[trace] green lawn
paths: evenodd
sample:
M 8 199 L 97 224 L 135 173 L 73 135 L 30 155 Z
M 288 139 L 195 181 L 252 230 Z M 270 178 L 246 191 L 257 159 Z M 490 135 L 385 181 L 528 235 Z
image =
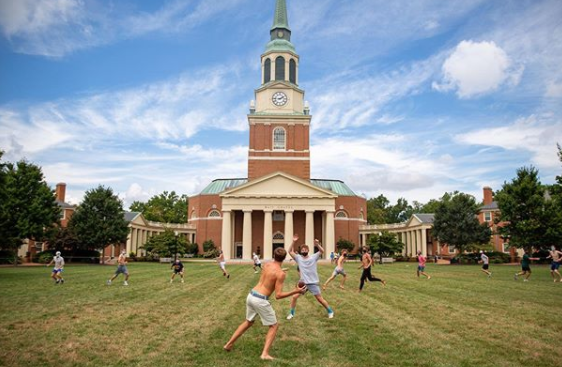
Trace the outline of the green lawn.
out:
M 415 278 L 415 264 L 403 263 L 373 267 L 373 273 L 387 280 L 389 286 L 382 288 L 379 282 L 366 284 L 364 293 L 357 292 L 360 273 L 355 263 L 347 264 L 348 277 L 347 290 L 338 289 L 338 277 L 323 294 L 335 310 L 335 319 L 329 320 L 321 306 L 309 295 L 300 298 L 295 319 L 286 321 L 289 299 L 271 302 L 281 323 L 271 354 L 278 360 L 264 363 L 259 358 L 266 330 L 259 321 L 240 339 L 231 353 L 223 352 L 222 347 L 245 316 L 245 297 L 258 278 L 249 265 L 227 266 L 232 275 L 230 280 L 225 279 L 216 264 L 186 263 L 186 283 L 169 284 L 169 266 L 157 264 L 130 263 L 130 287 L 123 287 L 121 278 L 110 287 L 104 281 L 114 272 L 115 267 L 68 265 L 65 271 L 66 284 L 55 286 L 49 277 L 51 270 L 44 267 L 0 268 L 0 366 L 294 366 L 524 366 L 562 366 L 561 330 L 562 283 L 552 283 L 547 266 L 534 266 L 531 282 L 513 281 L 513 274 L 519 267 L 492 265 L 493 278 L 489 279 L 475 266 L 428 266 L 427 271 L 434 277 L 429 281 Z M 285 289 L 289 289 L 297 279 L 296 271 L 291 267 Z M 320 270 L 322 281 L 330 275 L 333 266 L 321 265 Z

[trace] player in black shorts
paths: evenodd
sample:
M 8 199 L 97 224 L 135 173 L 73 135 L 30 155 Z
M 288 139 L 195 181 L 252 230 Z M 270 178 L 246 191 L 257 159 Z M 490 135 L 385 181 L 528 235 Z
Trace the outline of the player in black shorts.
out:
M 183 263 L 179 260 L 174 260 L 176 261 L 172 263 L 171 267 L 173 270 L 172 277 L 171 275 L 170 283 L 173 283 L 173 281 L 176 275 L 179 274 L 180 274 L 181 278 L 181 283 L 184 283 L 184 267 Z

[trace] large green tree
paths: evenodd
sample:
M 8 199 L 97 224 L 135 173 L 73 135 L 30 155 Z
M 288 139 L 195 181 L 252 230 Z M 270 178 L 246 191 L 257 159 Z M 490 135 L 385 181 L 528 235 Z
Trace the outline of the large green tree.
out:
M 142 246 L 146 251 L 157 255 L 161 257 L 174 257 L 176 254 L 183 255 L 188 252 L 188 247 L 189 243 L 185 237 L 176 235 L 171 229 L 166 229 L 163 233 L 153 236 Z
M 185 195 L 178 196 L 175 191 L 170 192 L 164 191 L 162 194 L 154 196 L 146 203 L 136 201 L 131 204 L 130 211 L 141 212 L 147 220 L 166 223 L 187 223 L 188 197 Z
M 560 214 L 556 209 L 556 200 L 552 200 L 547 193 L 546 187 L 541 184 L 538 170 L 533 167 L 523 167 L 518 170 L 515 178 L 509 183 L 505 183 L 495 195 L 500 211 L 499 221 L 505 222 L 498 230 L 502 236 L 509 238 L 510 245 L 519 248 L 545 248 L 553 244 L 556 240 L 560 240 L 560 223 L 557 223 Z
M 40 241 L 46 239 L 48 232 L 59 223 L 60 209 L 56 202 L 56 197 L 53 190 L 47 185 L 40 167 L 23 160 L 16 163 L 1 163 L 0 172 L 0 248 L 13 251 L 17 253 L 17 249 L 22 245 L 24 239 L 30 239 Z
M 128 224 L 124 218 L 124 213 L 122 201 L 113 192 L 111 188 L 106 188 L 100 185 L 96 188 L 86 192 L 83 202 L 78 207 L 69 222 L 69 227 L 82 245 L 86 248 L 94 250 L 101 250 L 111 244 L 121 244 L 126 242 L 128 233 Z
M 397 253 L 399 253 L 403 250 L 404 246 L 403 242 L 398 241 L 396 234 L 391 233 L 387 231 L 382 231 L 379 235 L 375 235 L 370 237 L 368 243 L 372 253 L 378 253 L 380 257 L 380 261 L 382 265 L 382 258 L 385 257 L 392 256 Z
M 486 223 L 480 224 L 477 218 L 479 207 L 474 197 L 465 193 L 455 192 L 445 194 L 441 199 L 440 203 L 437 207 L 435 213 L 433 227 L 433 235 L 443 244 L 447 244 L 453 246 L 461 253 L 470 249 L 474 246 L 489 243 L 491 232 Z

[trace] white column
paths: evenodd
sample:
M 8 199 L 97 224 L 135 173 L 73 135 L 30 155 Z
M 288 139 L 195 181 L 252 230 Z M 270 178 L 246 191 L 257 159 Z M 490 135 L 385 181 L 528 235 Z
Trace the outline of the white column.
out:
M 417 249 L 418 251 L 422 251 L 422 255 L 424 255 L 425 257 L 423 246 L 421 242 L 421 232 L 420 230 L 416 230 L 415 232 L 416 238 Z
M 406 235 L 407 241 L 408 254 L 411 256 L 415 256 L 414 251 L 413 253 L 412 240 L 412 236 L 411 231 L 407 231 Z
M 367 236 L 365 233 L 360 236 L 362 236 L 361 241 L 361 245 L 360 245 L 361 247 L 366 246 L 367 246 Z
M 270 259 L 273 257 L 272 232 L 272 211 L 264 211 L 264 228 L 263 251 L 263 259 Z
M 221 248 L 223 252 L 224 257 L 225 261 L 231 259 L 232 237 L 231 234 L 232 234 L 231 223 L 231 211 L 223 211 L 222 225 L 221 238 Z
M 293 221 L 293 211 L 285 211 L 285 227 L 284 229 L 285 248 L 288 253 L 292 244 L 293 234 L 294 236 Z
M 243 228 L 243 259 L 252 259 L 252 211 L 250 210 L 248 211 L 244 211 Z
M 329 257 L 331 252 L 335 252 L 335 238 L 334 215 L 334 211 L 326 211 L 326 236 L 324 245 L 325 247 L 325 258 Z
M 423 256 L 427 256 L 427 240 L 426 231 L 427 230 L 424 229 L 420 230 L 421 234 L 421 238 L 422 254 Z
M 314 211 L 306 211 L 305 233 L 305 244 L 308 246 L 311 253 L 312 254 L 314 250 Z

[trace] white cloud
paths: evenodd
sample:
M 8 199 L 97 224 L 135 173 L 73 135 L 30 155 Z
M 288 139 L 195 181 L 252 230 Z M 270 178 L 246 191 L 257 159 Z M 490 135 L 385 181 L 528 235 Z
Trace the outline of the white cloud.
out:
M 443 80 L 441 84 L 434 82 L 432 87 L 439 91 L 446 91 L 457 90 L 457 95 L 461 98 L 469 98 L 481 95 L 495 91 L 503 84 L 518 85 L 523 71 L 523 66 L 514 67 L 512 62 L 506 53 L 492 41 L 474 42 L 470 40 L 460 42 L 452 53 L 442 66 Z

